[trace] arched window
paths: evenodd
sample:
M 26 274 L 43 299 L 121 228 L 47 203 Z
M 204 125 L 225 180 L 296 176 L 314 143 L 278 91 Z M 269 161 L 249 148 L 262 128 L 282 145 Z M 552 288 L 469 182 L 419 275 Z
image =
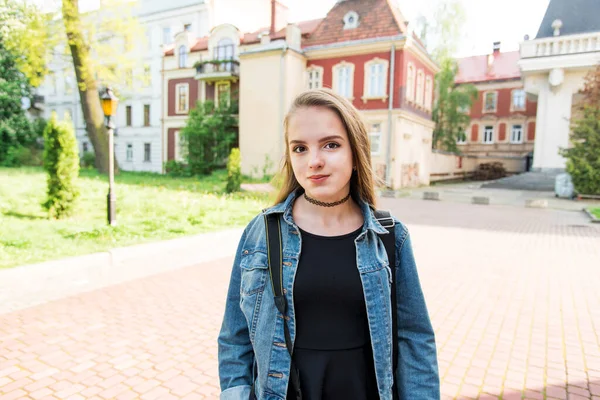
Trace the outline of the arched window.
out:
M 218 43 L 217 47 L 214 48 L 214 60 L 234 60 L 234 45 L 233 41 L 229 38 L 222 38 Z M 232 71 L 232 63 L 225 63 L 215 67 L 223 71 Z
M 182 44 L 179 48 L 179 68 L 185 68 L 187 64 L 187 50 L 185 46 L 183 45 Z

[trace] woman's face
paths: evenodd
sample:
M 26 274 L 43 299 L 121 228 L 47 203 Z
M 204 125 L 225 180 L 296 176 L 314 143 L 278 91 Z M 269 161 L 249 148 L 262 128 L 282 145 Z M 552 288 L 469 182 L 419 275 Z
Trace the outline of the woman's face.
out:
M 305 107 L 298 110 L 291 116 L 288 126 L 288 143 L 291 163 L 294 174 L 299 183 L 310 197 L 327 202 L 337 201 L 345 197 L 349 192 L 353 165 L 351 148 L 347 133 L 341 120 L 336 113 L 325 107 Z

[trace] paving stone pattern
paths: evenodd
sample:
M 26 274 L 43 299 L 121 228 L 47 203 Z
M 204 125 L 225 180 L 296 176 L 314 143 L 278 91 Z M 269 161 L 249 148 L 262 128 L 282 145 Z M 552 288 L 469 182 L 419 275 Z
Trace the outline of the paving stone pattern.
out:
M 383 199 L 380 208 L 389 208 L 406 222 L 410 228 L 422 282 L 436 334 L 444 399 L 600 399 L 600 227 L 588 223 L 582 212 L 573 212 L 396 199 Z M 50 298 L 48 303 L 0 314 L 0 399 L 218 399 L 217 355 L 216 338 L 221 320 L 232 256 L 224 253 L 224 258 L 159 273 L 60 299 Z

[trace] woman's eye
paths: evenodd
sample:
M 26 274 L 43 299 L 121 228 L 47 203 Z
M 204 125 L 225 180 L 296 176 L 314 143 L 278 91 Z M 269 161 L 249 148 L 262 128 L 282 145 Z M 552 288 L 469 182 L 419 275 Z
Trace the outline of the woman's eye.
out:
M 301 152 L 305 151 L 305 147 L 303 146 L 297 146 L 293 148 L 293 152 L 297 153 L 301 153 Z
M 340 146 L 339 144 L 334 142 L 330 142 L 325 145 L 325 148 L 329 149 L 333 149 L 341 147 Z

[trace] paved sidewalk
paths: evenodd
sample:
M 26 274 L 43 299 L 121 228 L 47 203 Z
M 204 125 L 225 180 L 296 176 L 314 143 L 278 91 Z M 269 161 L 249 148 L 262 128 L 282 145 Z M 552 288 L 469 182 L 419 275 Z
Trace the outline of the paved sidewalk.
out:
M 410 228 L 422 282 L 436 333 L 444 399 L 587 399 L 600 400 L 600 227 L 588 223 L 582 213 L 497 206 L 480 206 L 448 202 L 428 202 L 405 199 L 383 199 L 380 208 L 391 208 Z M 167 268 L 160 272 L 30 307 L 0 314 L 0 399 L 194 399 L 218 399 L 216 339 L 221 320 L 233 254 L 215 248 L 211 260 L 189 267 Z M 122 271 L 110 269 L 104 282 L 117 282 Z M 61 282 L 49 281 L 44 284 L 59 292 Z

